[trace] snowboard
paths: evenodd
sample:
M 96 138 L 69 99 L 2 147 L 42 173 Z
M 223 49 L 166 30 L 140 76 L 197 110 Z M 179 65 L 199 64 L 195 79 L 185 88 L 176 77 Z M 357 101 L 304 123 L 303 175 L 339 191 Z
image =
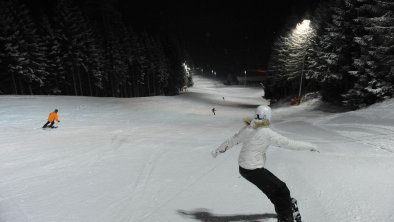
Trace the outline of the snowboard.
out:
M 297 200 L 294 198 L 292 198 L 292 207 L 293 215 L 295 222 L 302 222 L 300 213 L 298 207 Z

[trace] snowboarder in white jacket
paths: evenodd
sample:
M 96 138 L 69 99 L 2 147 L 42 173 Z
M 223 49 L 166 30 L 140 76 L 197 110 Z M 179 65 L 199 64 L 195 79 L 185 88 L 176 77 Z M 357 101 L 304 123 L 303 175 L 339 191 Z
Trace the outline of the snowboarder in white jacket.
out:
M 240 174 L 246 179 L 258 187 L 270 200 L 274 204 L 276 212 L 278 216 L 278 222 L 287 222 L 300 221 L 300 213 L 293 215 L 294 208 L 297 208 L 295 199 L 291 198 L 289 190 L 285 183 L 279 179 L 269 171 L 264 168 L 266 160 L 266 151 L 270 145 L 281 147 L 293 150 L 297 150 L 318 151 L 315 145 L 305 142 L 291 140 L 275 132 L 269 128 L 270 122 L 272 115 L 270 107 L 263 105 L 256 108 L 255 119 L 245 119 L 246 126 L 241 129 L 238 133 L 221 144 L 217 149 L 212 151 L 212 156 L 215 157 L 219 154 L 224 152 L 236 145 L 242 143 L 243 145 L 240 152 L 238 161 Z

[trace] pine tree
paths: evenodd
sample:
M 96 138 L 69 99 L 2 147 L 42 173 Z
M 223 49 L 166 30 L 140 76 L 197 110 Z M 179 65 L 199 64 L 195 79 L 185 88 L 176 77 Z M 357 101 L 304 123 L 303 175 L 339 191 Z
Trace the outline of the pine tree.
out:
M 290 29 L 287 27 L 279 37 L 275 41 L 271 51 L 271 55 L 270 60 L 268 65 L 269 75 L 267 79 L 264 84 L 267 86 L 265 94 L 266 94 L 267 98 L 279 98 L 287 95 L 288 87 L 289 89 L 288 83 L 284 76 L 287 71 L 283 65 L 286 61 L 289 51 L 285 44 L 285 40 L 284 36 L 286 36 L 290 33 Z
M 58 0 L 53 3 L 52 7 L 43 9 L 40 5 L 27 4 L 32 8 L 33 13 L 17 0 L 5 0 L 0 2 L 0 93 L 30 94 L 37 93 L 45 94 L 113 96 L 125 97 L 170 94 L 177 94 L 179 90 L 185 83 L 185 74 L 182 66 L 185 56 L 182 49 L 177 42 L 168 38 L 158 38 L 150 33 L 135 33 L 130 26 L 126 26 L 119 11 L 112 2 L 98 1 L 90 1 L 82 2 L 70 0 Z M 88 19 L 82 11 L 84 5 L 87 13 L 94 18 L 94 22 Z M 34 19 L 30 14 L 35 15 Z
M 18 31 L 14 25 L 14 19 L 12 15 L 10 6 L 10 2 L 5 1 L 1 1 L 0 4 L 0 81 L 0 93 L 12 93 L 17 94 L 22 92 L 18 88 L 17 83 L 19 75 L 15 72 L 10 71 L 9 65 L 14 62 L 15 58 L 19 53 L 18 50 L 18 46 L 16 43 L 16 38 Z
M 394 2 L 387 0 L 357 0 L 356 8 L 358 16 L 355 20 L 357 25 L 355 31 L 355 36 L 354 41 L 359 48 L 360 54 L 353 57 L 353 63 L 354 69 L 348 72 L 357 78 L 353 88 L 348 91 L 344 96 L 345 97 L 344 104 L 355 108 L 367 106 L 381 100 L 393 97 L 394 92 L 393 83 L 394 76 L 393 74 L 394 48 L 393 49 L 394 42 Z
M 93 86 L 101 87 L 102 77 L 102 61 L 101 63 L 102 58 L 101 54 L 102 52 L 99 47 L 99 44 L 87 20 L 83 15 L 80 9 L 73 5 L 71 0 L 61 0 L 57 7 L 57 16 L 55 17 L 55 21 L 58 25 L 57 29 L 59 32 L 57 36 L 62 47 L 64 66 L 68 74 L 70 75 L 66 76 L 66 81 L 71 84 L 73 90 L 75 95 L 93 95 Z
M 83 49 L 86 56 L 83 63 L 81 63 L 82 66 L 87 78 L 88 93 L 90 96 L 97 95 L 99 91 L 103 89 L 103 83 L 104 61 L 104 51 L 92 30 L 86 26 L 88 22 L 84 23 L 86 30 L 84 38 L 86 39 Z
M 307 61 L 308 70 L 306 74 L 307 78 L 312 79 L 319 83 L 321 93 L 325 101 L 337 103 L 341 103 L 342 99 L 342 94 L 351 87 L 351 78 L 349 74 L 351 67 L 351 57 L 354 50 L 352 26 L 353 24 L 351 15 L 352 8 L 342 0 L 333 0 L 333 1 L 321 3 L 315 13 L 314 20 L 314 28 L 317 32 L 316 37 L 313 42 L 311 48 L 311 55 Z
M 122 52 L 120 39 L 119 39 L 113 34 L 107 39 L 106 44 L 105 70 L 108 74 L 109 81 L 112 92 L 111 91 L 112 96 L 118 97 L 122 96 L 122 87 L 126 82 L 125 78 L 126 78 L 127 69 L 128 69 L 125 56 Z
M 46 45 L 47 45 L 46 59 L 47 63 L 47 71 L 48 75 L 46 79 L 46 91 L 50 94 L 59 94 L 63 93 L 62 86 L 65 85 L 65 81 L 67 74 L 63 64 L 64 64 L 61 50 L 61 46 L 58 39 L 56 35 L 58 33 L 54 29 L 49 18 L 43 13 L 42 19 L 41 32 Z
M 164 64 L 165 60 L 163 58 L 163 52 L 159 51 L 161 50 L 159 43 L 151 36 L 144 32 L 142 36 L 144 40 L 145 50 L 145 54 L 147 55 L 146 60 L 146 66 L 145 64 L 147 74 L 145 79 L 145 83 L 148 87 L 147 86 L 148 95 L 156 95 L 158 92 L 160 86 L 166 81 L 168 77 L 167 64 Z
M 184 68 L 183 69 L 182 64 L 185 58 L 181 51 L 181 48 L 175 39 L 175 38 L 168 37 L 163 39 L 163 46 L 164 52 L 168 59 L 168 70 L 169 68 L 168 84 L 164 90 L 166 95 L 174 95 L 178 94 L 181 88 L 186 85 L 186 74 Z
M 96 34 L 101 37 L 99 42 L 103 53 L 103 73 L 102 71 L 103 88 L 101 92 L 102 95 L 118 97 L 128 97 L 133 95 L 132 78 L 132 74 L 130 71 L 130 56 L 131 50 L 128 31 L 122 20 L 122 16 L 118 10 L 114 7 L 113 2 L 103 1 L 86 1 L 84 9 L 95 21 L 94 25 Z
M 315 30 L 310 28 L 309 20 L 304 20 L 303 22 L 298 24 L 295 28 L 290 29 L 288 28 L 275 42 L 272 51 L 272 53 L 268 68 L 272 77 L 270 85 L 277 89 L 278 88 L 288 89 L 290 93 L 294 93 L 300 90 L 300 81 L 303 81 L 304 70 L 307 68 L 305 62 L 309 59 L 308 50 L 311 46 L 311 43 L 315 36 Z M 284 91 L 281 96 L 288 94 L 288 92 Z
M 4 0 L 1 5 L 2 15 L 1 21 L 4 23 L 1 40 L 4 47 L 2 55 L 4 63 L 7 64 L 7 71 L 11 76 L 15 93 L 25 94 L 27 88 L 29 94 L 40 93 L 41 88 L 44 84 L 47 73 L 46 74 L 45 53 L 45 46 L 43 41 L 37 33 L 36 27 L 26 6 L 18 1 Z
M 159 91 L 157 93 L 160 95 L 164 93 L 163 90 L 164 88 L 168 86 L 169 70 L 168 66 L 168 62 L 163 50 L 163 47 L 159 41 L 156 41 L 155 48 L 153 48 L 157 51 L 155 51 L 157 58 L 158 65 L 157 70 L 157 77 L 156 75 L 158 87 Z
M 143 73 L 143 70 L 141 70 L 141 65 L 139 65 L 140 61 L 137 60 L 141 54 L 142 52 L 142 48 L 139 42 L 138 36 L 137 35 L 130 26 L 129 27 L 125 28 L 124 33 L 125 31 L 124 40 L 124 48 L 127 52 L 127 59 L 128 71 L 127 69 L 128 74 L 126 79 L 129 93 L 130 96 L 139 96 L 139 91 L 140 85 L 138 80 L 141 73 Z
M 148 62 L 147 57 L 147 48 L 146 44 L 143 40 L 143 36 L 139 36 L 135 35 L 133 39 L 133 54 L 131 64 L 132 62 L 132 72 L 134 72 L 134 78 L 135 86 L 134 86 L 136 91 L 135 95 L 138 96 L 145 96 L 145 81 L 147 73 Z

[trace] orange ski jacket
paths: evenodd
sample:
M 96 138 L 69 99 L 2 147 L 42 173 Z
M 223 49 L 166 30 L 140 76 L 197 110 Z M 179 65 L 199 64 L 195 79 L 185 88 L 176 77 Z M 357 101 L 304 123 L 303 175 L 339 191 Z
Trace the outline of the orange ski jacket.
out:
M 57 113 L 55 112 L 51 112 L 49 115 L 48 120 L 49 122 L 53 122 L 55 119 L 58 123 L 59 122 Z

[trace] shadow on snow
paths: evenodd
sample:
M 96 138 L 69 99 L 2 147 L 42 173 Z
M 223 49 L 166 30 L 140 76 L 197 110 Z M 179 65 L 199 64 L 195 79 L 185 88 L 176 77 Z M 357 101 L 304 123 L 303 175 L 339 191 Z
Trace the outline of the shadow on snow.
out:
M 229 222 L 238 221 L 257 222 L 261 222 L 265 220 L 259 220 L 262 219 L 277 218 L 276 214 L 261 214 L 239 215 L 217 215 L 213 214 L 206 209 L 198 209 L 191 211 L 179 210 L 177 211 L 179 215 L 193 219 L 203 222 Z

